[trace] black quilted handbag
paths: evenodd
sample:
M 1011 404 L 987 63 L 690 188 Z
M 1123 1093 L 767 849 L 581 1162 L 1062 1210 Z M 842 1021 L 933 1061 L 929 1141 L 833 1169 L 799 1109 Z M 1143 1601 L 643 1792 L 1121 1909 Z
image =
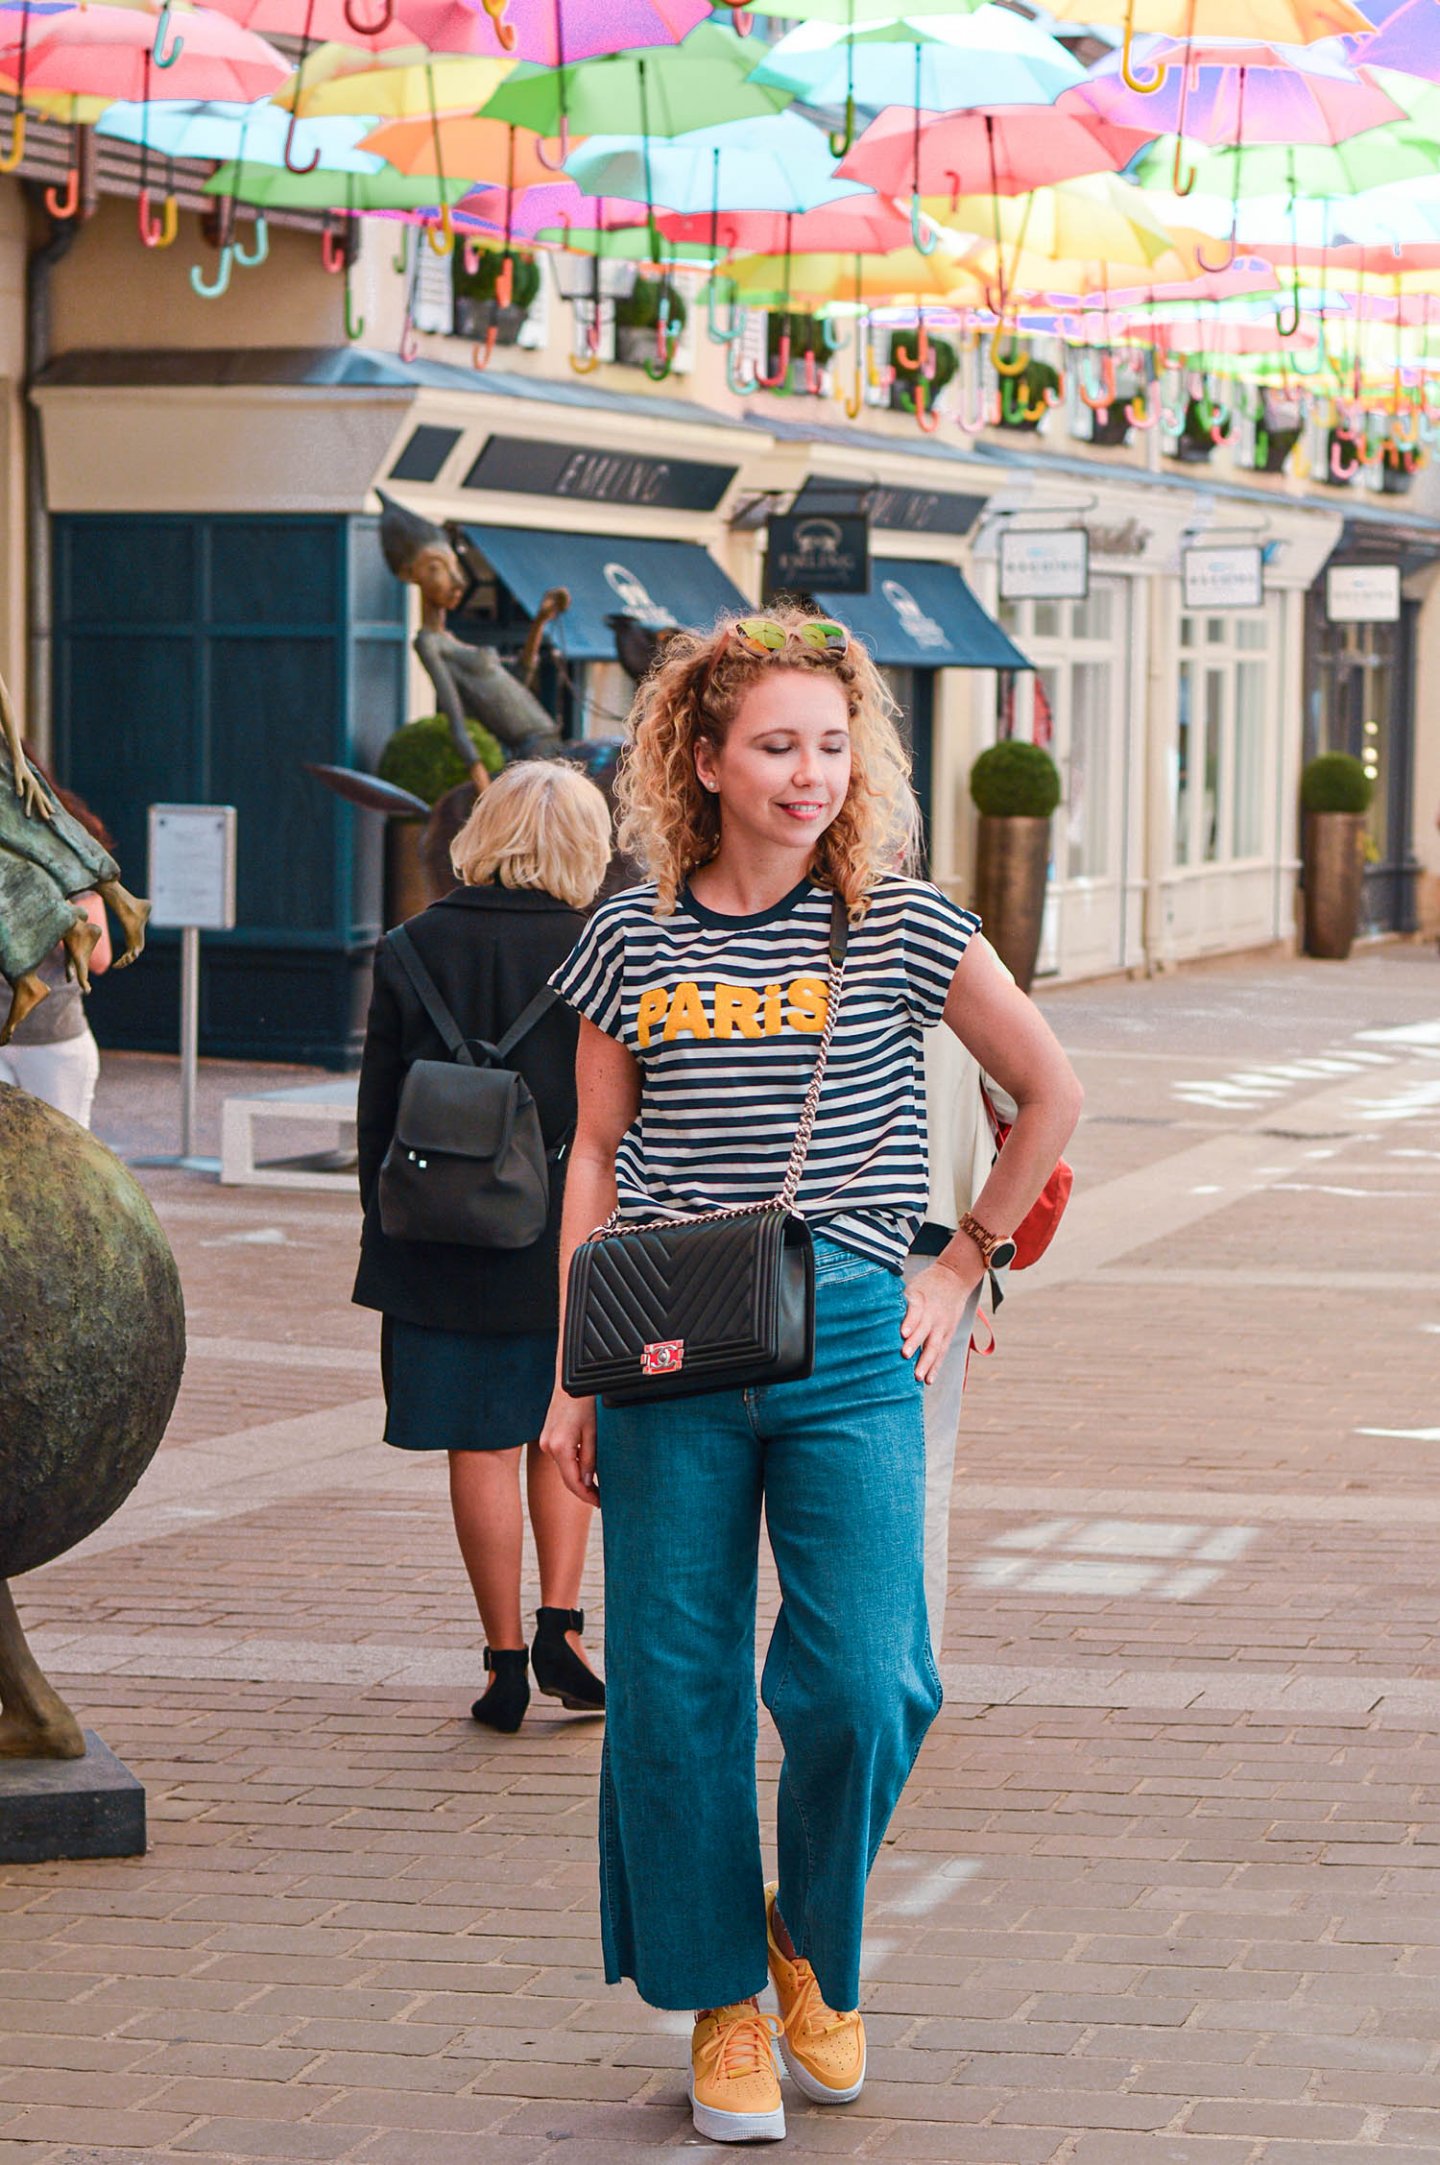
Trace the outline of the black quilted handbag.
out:
M 836 895 L 832 907 L 826 1017 L 815 1066 L 783 1183 L 775 1199 L 708 1214 L 622 1225 L 615 1215 L 572 1256 L 568 1281 L 562 1364 L 562 1387 L 573 1396 L 599 1395 L 606 1406 L 634 1404 L 804 1378 L 813 1367 L 815 1330 L 814 1259 L 810 1228 L 794 1211 L 840 1005 L 849 928 L 843 901 Z

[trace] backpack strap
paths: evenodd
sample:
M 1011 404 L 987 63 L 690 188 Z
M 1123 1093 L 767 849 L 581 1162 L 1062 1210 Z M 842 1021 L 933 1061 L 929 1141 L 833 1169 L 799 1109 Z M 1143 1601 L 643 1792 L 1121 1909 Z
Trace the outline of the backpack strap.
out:
M 389 934 L 389 945 L 402 967 L 428 1018 L 440 1036 L 452 1058 L 458 1062 L 473 1067 L 477 1064 L 463 1035 L 417 951 L 406 927 L 402 924 Z
M 560 1000 L 560 995 L 547 984 L 540 989 L 494 1048 L 496 1058 L 503 1063 L 508 1061 L 509 1056 L 519 1043 Z

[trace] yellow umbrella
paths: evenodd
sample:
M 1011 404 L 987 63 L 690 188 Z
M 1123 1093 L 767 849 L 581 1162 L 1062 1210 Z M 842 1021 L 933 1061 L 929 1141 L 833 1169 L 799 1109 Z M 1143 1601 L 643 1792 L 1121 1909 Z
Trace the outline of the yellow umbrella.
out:
M 908 246 L 883 255 L 830 253 L 744 256 L 733 259 L 718 275 L 733 286 L 736 299 L 758 305 L 800 302 L 807 304 L 927 303 L 931 305 L 952 300 L 962 307 L 979 299 L 979 281 L 971 265 L 974 247 L 971 237 L 941 234 L 941 245 L 928 255 Z
M 1193 246 L 1205 236 L 1184 235 L 1163 223 L 1144 194 L 1114 173 L 1081 177 L 1021 196 L 963 196 L 953 203 L 939 198 L 926 206 L 932 216 L 943 216 L 953 232 L 969 232 L 979 243 L 970 260 L 989 283 L 997 312 L 1018 292 L 1102 290 L 1108 283 L 1134 284 L 1134 277 L 1112 278 L 1113 271 L 1142 272 L 1157 279 L 1178 280 L 1198 275 Z
M 376 53 L 330 43 L 318 48 L 274 95 L 274 102 L 309 119 L 340 115 L 372 115 L 386 119 L 422 118 L 437 112 L 472 113 L 486 101 L 515 65 L 509 58 L 433 55 L 424 46 L 404 46 Z

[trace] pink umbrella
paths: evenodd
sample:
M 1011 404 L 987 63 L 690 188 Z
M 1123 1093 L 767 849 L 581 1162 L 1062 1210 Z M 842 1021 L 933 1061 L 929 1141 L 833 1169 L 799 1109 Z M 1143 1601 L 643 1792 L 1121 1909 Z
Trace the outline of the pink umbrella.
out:
M 887 107 L 866 130 L 837 169 L 842 177 L 859 180 L 888 195 L 1015 195 L 1096 172 L 1120 170 L 1156 136 L 1154 127 L 1116 126 L 1094 114 L 1021 104 L 934 114 L 899 106 Z
M 454 211 L 457 221 L 466 220 L 507 232 L 514 241 L 528 242 L 547 229 L 569 229 L 576 232 L 607 231 L 647 224 L 644 205 L 589 196 L 573 180 L 562 179 L 554 183 L 540 183 L 510 191 L 503 187 L 476 188 L 460 200 Z
M 1336 59 L 1312 59 L 1303 48 L 1266 60 L 1219 58 L 1220 48 L 1212 47 L 1214 59 L 1172 68 L 1156 90 L 1139 95 L 1124 84 L 1118 55 L 1108 55 L 1092 69 L 1086 81 L 1061 95 L 1056 111 L 1073 114 L 1090 113 L 1115 126 L 1134 128 L 1149 125 L 1154 133 L 1181 134 L 1214 146 L 1246 143 L 1335 144 L 1374 126 L 1407 117 L 1403 108 L 1370 79 L 1361 79 Z M 1440 30 L 1440 5 L 1426 1 Z
M 244 27 L 261 34 L 301 37 L 308 43 L 341 43 L 374 51 L 408 44 L 423 45 L 434 52 L 495 54 L 497 43 L 486 19 L 459 0 L 373 0 L 366 10 L 359 0 L 315 0 L 308 8 L 305 0 L 206 0 L 206 4 Z
M 712 12 L 708 0 L 512 0 L 498 12 L 515 18 L 501 29 L 502 41 L 515 57 L 553 67 L 632 49 L 678 43 Z M 488 0 L 482 0 L 488 14 L 496 12 Z M 505 42 L 504 28 L 512 30 L 512 40 Z
M 1368 67 L 1384 67 L 1440 84 L 1440 7 L 1435 0 L 1408 0 L 1388 17 L 1381 29 L 1357 49 L 1356 58 Z
M 251 103 L 272 93 L 292 73 L 288 61 L 264 40 L 221 15 L 203 9 L 185 14 L 183 49 L 158 73 L 152 57 L 160 16 L 145 9 L 100 5 L 78 6 L 28 22 L 27 34 L 17 22 L 0 17 L 0 73 L 25 89 L 130 101 L 157 99 L 216 100 Z
M 658 212 L 656 222 L 661 235 L 673 242 L 713 247 L 716 253 L 781 254 L 788 247 L 792 253 L 881 254 L 910 245 L 910 218 L 885 196 L 859 194 L 792 215 L 770 211 Z
M 1133 286 L 1120 290 L 1111 289 L 1108 295 L 1110 305 L 1117 309 L 1174 301 L 1187 302 L 1217 302 L 1278 290 L 1279 282 L 1274 268 L 1269 262 L 1240 260 L 1232 267 L 1187 281 L 1170 281 L 1143 287 Z

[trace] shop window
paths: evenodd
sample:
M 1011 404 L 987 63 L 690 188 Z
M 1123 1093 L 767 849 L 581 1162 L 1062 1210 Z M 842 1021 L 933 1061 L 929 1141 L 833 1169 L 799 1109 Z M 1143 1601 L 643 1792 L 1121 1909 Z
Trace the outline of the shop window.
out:
M 1120 846 L 1120 784 L 1123 770 L 1124 658 L 1118 643 L 1124 618 L 1123 585 L 1103 580 L 1094 583 L 1086 600 L 1002 603 L 999 620 L 1035 662 L 1033 673 L 1006 680 L 1001 709 L 1002 733 L 1022 736 L 1050 750 L 1061 769 L 1064 795 L 1056 820 L 1054 870 L 1061 880 L 1103 880 L 1116 876 Z
M 1272 615 L 1265 611 L 1181 618 L 1176 741 L 1173 764 L 1174 862 L 1178 868 L 1257 858 L 1264 853 L 1271 812 L 1267 753 L 1273 682 L 1268 655 Z

